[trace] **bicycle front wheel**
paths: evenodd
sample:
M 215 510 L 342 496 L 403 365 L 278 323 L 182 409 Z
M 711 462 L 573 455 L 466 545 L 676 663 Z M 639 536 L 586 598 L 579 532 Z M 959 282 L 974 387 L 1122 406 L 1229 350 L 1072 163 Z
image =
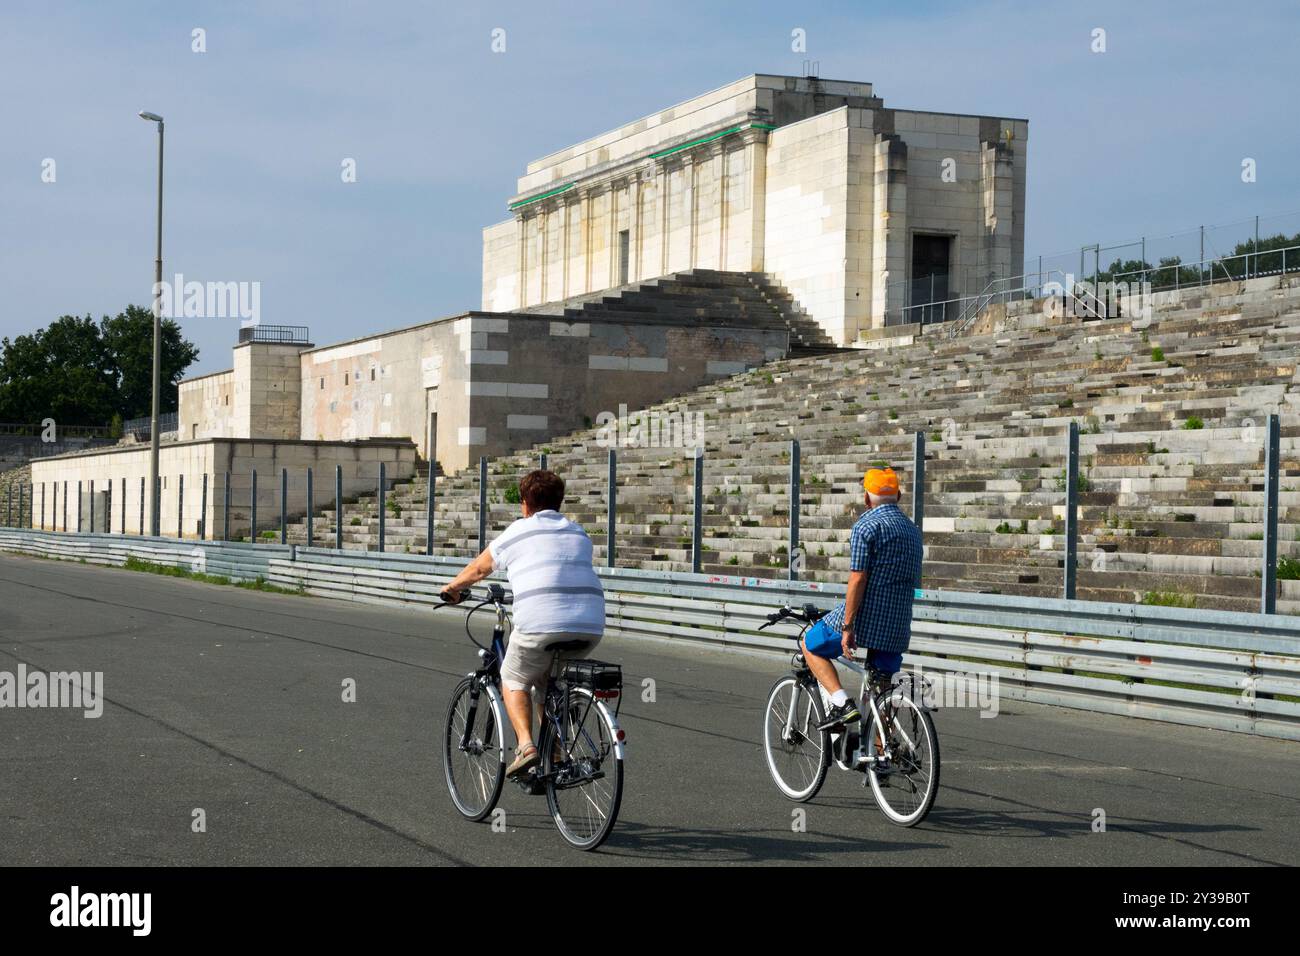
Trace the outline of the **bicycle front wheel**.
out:
M 506 758 L 503 731 L 505 716 L 500 696 L 492 684 L 469 676 L 460 682 L 453 692 L 447 713 L 442 750 L 445 778 L 453 804 L 463 816 L 472 821 L 481 821 L 493 810 L 501 794 L 506 770 Z
M 891 756 L 889 769 L 878 772 L 873 766 L 867 769 L 870 786 L 877 803 L 887 818 L 898 826 L 911 827 L 922 821 L 933 806 L 939 785 L 940 764 L 939 743 L 931 716 L 909 697 L 901 693 L 896 693 L 880 704 L 880 721 L 872 716 L 872 735 L 869 741 L 879 747 L 883 743 Z
M 619 728 L 609 709 L 586 688 L 570 688 L 565 713 L 559 717 L 563 735 L 557 734 L 557 721 L 545 720 L 539 743 L 548 807 L 559 832 L 568 843 L 584 851 L 594 850 L 604 842 L 614 827 L 620 807 L 623 787 L 623 759 Z
M 798 802 L 806 802 L 814 797 L 824 782 L 830 762 L 829 733 L 816 729 L 825 717 L 819 696 L 792 674 L 777 681 L 770 692 L 765 709 L 764 728 L 764 751 L 769 772 L 778 789 L 789 798 Z

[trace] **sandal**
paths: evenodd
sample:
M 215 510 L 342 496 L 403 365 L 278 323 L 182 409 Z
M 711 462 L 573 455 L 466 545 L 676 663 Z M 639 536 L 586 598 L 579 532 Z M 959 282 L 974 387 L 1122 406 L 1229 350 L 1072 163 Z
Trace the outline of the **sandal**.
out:
M 516 756 L 514 761 L 507 769 L 507 776 L 512 780 L 522 775 L 537 764 L 539 760 L 539 755 L 536 747 L 530 742 L 521 748 L 517 748 L 514 752 Z

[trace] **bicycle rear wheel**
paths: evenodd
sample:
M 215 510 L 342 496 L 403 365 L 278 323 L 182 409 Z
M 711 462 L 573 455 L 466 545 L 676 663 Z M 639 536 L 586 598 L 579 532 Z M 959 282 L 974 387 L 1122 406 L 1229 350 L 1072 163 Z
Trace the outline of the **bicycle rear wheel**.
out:
M 454 690 L 448 707 L 442 748 L 445 778 L 453 804 L 465 818 L 479 822 L 493 810 L 501 794 L 506 770 L 506 759 L 503 735 L 504 713 L 499 695 L 492 684 L 479 682 L 477 678 L 467 677 Z
M 880 722 L 873 716 L 870 743 L 883 740 L 892 756 L 890 770 L 878 773 L 873 767 L 867 770 L 870 786 L 880 809 L 891 822 L 904 827 L 912 827 L 922 821 L 933 806 L 939 785 L 940 765 L 939 743 L 931 715 L 903 693 L 895 693 L 879 704 L 886 732 L 881 737 Z
M 770 692 L 765 709 L 764 728 L 764 751 L 768 769 L 778 789 L 789 798 L 798 802 L 806 802 L 814 797 L 824 782 L 830 762 L 829 733 L 816 729 L 825 717 L 819 694 L 813 693 L 792 674 L 779 679 Z
M 563 716 L 563 741 L 557 736 L 555 722 L 545 719 L 539 743 L 548 807 L 559 831 L 567 842 L 584 851 L 594 850 L 603 843 L 614 827 L 620 807 L 623 787 L 623 761 L 618 727 L 611 713 L 588 689 L 575 687 L 569 690 L 567 711 Z

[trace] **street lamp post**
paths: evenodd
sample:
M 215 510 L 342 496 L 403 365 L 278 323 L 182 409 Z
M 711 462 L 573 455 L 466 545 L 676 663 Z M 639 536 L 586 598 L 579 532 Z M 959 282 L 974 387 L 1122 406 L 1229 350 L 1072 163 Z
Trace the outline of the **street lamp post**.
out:
M 138 114 L 143 120 L 157 123 L 158 139 L 158 183 L 155 272 L 153 318 L 151 425 L 149 477 L 151 520 L 151 534 L 157 537 L 160 533 L 160 507 L 158 483 L 159 467 L 160 366 L 161 362 L 162 205 L 163 191 L 164 118 L 152 112 L 142 111 Z

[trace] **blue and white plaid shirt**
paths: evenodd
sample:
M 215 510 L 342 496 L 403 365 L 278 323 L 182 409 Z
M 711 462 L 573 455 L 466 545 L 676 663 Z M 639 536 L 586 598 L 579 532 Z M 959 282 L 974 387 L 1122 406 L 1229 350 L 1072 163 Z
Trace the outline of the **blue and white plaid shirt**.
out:
M 868 583 L 862 606 L 852 619 L 857 647 L 899 653 L 906 650 L 910 640 L 910 627 L 915 589 L 920 586 L 923 552 L 921 533 L 913 523 L 895 504 L 885 504 L 864 512 L 855 523 L 850 536 L 850 570 L 868 572 Z M 842 632 L 845 610 L 843 601 L 825 617 L 827 624 L 836 634 Z

